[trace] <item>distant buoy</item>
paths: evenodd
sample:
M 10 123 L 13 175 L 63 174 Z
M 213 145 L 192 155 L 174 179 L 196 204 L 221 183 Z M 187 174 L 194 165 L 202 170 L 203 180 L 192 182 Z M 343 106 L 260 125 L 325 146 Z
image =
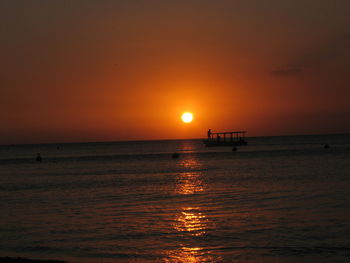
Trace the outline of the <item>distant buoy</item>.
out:
M 173 153 L 172 156 L 173 159 L 179 158 L 179 154 L 177 153 Z
M 42 158 L 40 153 L 38 153 L 36 159 L 37 162 L 42 162 Z

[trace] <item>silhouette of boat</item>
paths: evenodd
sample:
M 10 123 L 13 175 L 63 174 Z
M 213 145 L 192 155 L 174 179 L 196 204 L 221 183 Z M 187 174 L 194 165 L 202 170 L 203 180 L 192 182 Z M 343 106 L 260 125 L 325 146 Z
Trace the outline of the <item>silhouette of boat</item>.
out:
M 246 132 L 247 131 L 244 131 L 222 132 L 212 133 L 210 129 L 208 132 L 208 137 L 205 141 L 204 139 L 203 141 L 206 147 L 210 147 L 229 146 L 240 146 L 247 145 L 247 142 L 245 138 Z

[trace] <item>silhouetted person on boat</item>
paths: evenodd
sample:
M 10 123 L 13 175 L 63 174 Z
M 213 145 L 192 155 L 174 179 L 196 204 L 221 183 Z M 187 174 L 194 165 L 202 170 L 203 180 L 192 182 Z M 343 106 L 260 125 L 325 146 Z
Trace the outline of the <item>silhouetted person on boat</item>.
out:
M 220 142 L 221 138 L 221 136 L 219 135 L 217 135 L 217 141 Z
M 37 162 L 42 162 L 42 158 L 40 153 L 38 153 L 36 159 Z
M 211 129 L 209 129 L 207 133 L 208 139 L 212 138 L 211 137 Z

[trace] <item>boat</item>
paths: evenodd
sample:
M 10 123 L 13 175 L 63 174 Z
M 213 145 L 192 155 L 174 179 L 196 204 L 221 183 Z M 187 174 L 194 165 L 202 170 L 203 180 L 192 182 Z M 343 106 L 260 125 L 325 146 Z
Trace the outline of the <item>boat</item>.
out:
M 210 129 L 208 131 L 208 138 L 205 140 L 203 140 L 203 144 L 204 143 L 206 147 L 212 147 L 227 146 L 231 146 L 231 147 L 247 145 L 247 140 L 246 142 L 245 136 L 247 132 L 245 131 L 222 132 L 212 133 Z

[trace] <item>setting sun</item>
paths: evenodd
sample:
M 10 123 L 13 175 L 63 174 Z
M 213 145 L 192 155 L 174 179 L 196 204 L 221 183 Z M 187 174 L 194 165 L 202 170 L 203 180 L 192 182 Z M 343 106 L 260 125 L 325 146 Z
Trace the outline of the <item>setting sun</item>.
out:
M 193 118 L 193 114 L 189 112 L 186 112 L 182 114 L 181 118 L 184 123 L 188 123 L 192 122 Z

